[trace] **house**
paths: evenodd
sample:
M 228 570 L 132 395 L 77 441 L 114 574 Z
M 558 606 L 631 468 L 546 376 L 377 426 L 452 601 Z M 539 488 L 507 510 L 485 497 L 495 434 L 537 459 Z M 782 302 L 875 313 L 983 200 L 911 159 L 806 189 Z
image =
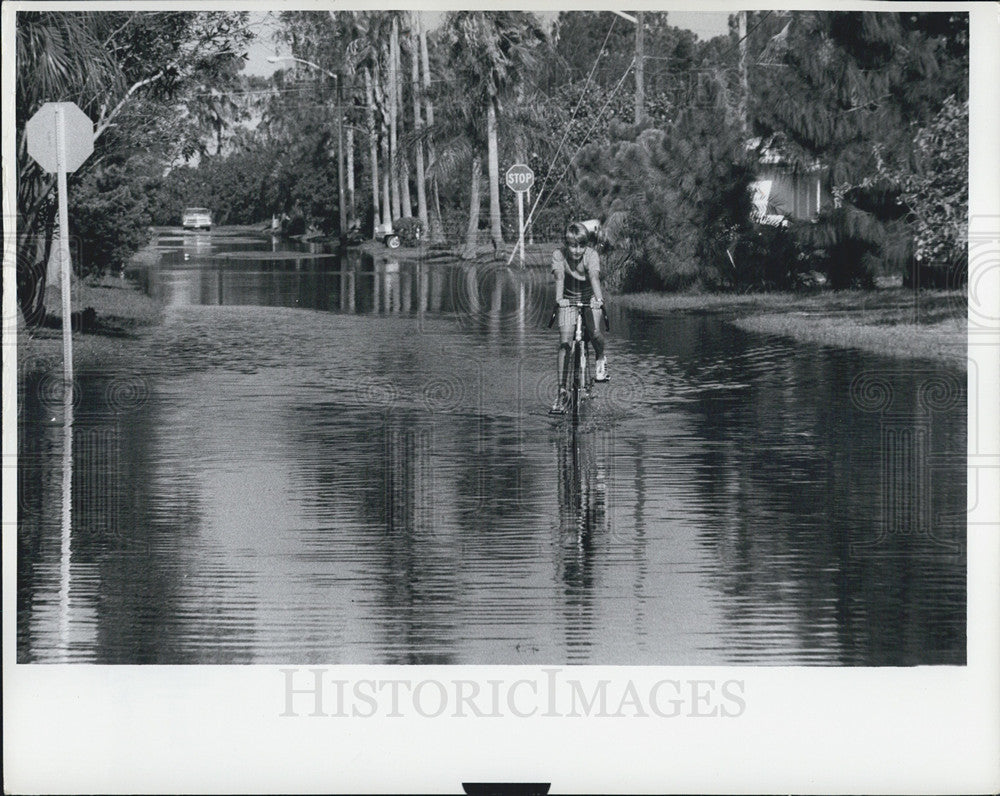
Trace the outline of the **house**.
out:
M 754 219 L 760 223 L 778 226 L 787 225 L 789 218 L 799 220 L 814 220 L 820 211 L 832 206 L 833 198 L 823 185 L 823 170 L 818 162 L 804 163 L 791 157 L 781 136 L 775 135 L 766 141 L 759 138 L 750 139 L 746 145 L 747 151 L 757 151 L 759 165 L 756 180 L 752 183 L 754 212 Z

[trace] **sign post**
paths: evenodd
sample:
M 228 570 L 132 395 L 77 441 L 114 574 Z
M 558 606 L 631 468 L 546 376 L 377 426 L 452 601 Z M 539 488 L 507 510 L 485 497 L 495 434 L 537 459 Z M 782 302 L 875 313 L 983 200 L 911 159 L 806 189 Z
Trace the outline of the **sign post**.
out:
M 70 286 L 70 271 L 71 265 L 68 226 L 67 183 L 66 173 L 75 171 L 93 151 L 93 123 L 74 102 L 46 103 L 26 122 L 27 151 L 45 171 L 58 174 L 59 257 L 61 278 L 62 330 L 64 357 L 64 379 L 67 391 L 72 389 L 72 348 Z
M 507 170 L 505 178 L 506 184 L 511 190 L 515 191 L 517 198 L 519 225 L 519 238 L 520 268 L 524 270 L 524 193 L 530 189 L 534 181 L 534 173 L 527 164 L 514 164 Z

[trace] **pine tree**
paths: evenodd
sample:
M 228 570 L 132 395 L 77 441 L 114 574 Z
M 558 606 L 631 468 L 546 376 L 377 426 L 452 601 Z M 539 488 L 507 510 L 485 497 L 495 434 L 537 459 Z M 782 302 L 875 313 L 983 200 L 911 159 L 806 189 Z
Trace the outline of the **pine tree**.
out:
M 905 225 L 896 189 L 886 181 L 870 179 L 877 169 L 877 148 L 894 160 L 903 159 L 911 147 L 914 128 L 927 123 L 949 95 L 966 96 L 968 68 L 967 15 L 794 11 L 780 36 L 767 39 L 767 64 L 753 70 L 750 77 L 755 127 L 762 135 L 780 134 L 785 142 L 785 154 L 792 164 L 803 166 L 817 162 L 825 169 L 827 187 L 837 200 L 834 207 L 821 215 L 818 224 L 800 227 L 801 238 L 825 253 L 825 264 L 833 286 L 871 283 L 876 268 L 905 269 L 913 253 L 912 239 Z
M 578 160 L 580 178 L 576 188 L 582 199 L 584 214 L 617 219 L 618 228 L 612 261 L 606 269 L 609 285 L 625 289 L 686 289 L 694 287 L 714 288 L 733 284 L 732 264 L 724 252 L 733 230 L 743 225 L 750 212 L 748 187 L 753 175 L 736 125 L 727 120 L 721 97 L 715 106 L 689 109 L 665 127 L 643 130 L 635 140 L 625 140 L 609 146 L 597 144 L 583 149 Z

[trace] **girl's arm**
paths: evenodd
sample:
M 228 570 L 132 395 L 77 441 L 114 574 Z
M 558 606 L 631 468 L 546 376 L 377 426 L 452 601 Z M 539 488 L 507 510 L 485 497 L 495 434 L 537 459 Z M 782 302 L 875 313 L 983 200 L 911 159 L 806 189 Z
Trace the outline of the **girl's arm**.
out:
M 588 271 L 589 280 L 593 291 L 594 297 L 603 305 L 603 295 L 600 281 L 599 256 L 595 250 L 591 249 L 590 251 L 593 252 L 593 262 Z
M 564 283 L 564 271 L 562 263 L 556 252 L 554 252 L 552 269 L 555 282 L 555 300 L 558 305 L 563 300 Z

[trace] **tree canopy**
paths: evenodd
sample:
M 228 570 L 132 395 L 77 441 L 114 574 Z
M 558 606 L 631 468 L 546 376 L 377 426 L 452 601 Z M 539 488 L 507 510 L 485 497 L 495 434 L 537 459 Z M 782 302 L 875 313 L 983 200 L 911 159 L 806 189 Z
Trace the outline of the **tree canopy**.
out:
M 23 124 L 43 101 L 74 100 L 96 121 L 98 149 L 73 181 L 75 233 L 87 242 L 84 268 L 114 267 L 140 242 L 147 223 L 175 224 L 183 205 L 210 205 L 220 223 L 260 223 L 275 213 L 295 216 L 299 225 L 337 232 L 341 212 L 371 235 L 379 224 L 431 224 L 436 242 L 459 245 L 473 257 L 484 233 L 498 249 L 513 234 L 514 195 L 501 187 L 508 164 L 525 161 L 535 170 L 533 229 L 539 237 L 557 238 L 566 222 L 580 216 L 604 218 L 616 231 L 610 276 L 621 287 L 740 289 L 789 286 L 800 270 L 822 270 L 835 286 L 870 283 L 875 274 L 905 271 L 915 258 L 951 262 L 962 258 L 962 220 L 967 212 L 968 13 L 797 11 L 747 12 L 742 40 L 734 15 L 729 34 L 706 42 L 670 24 L 669 13 L 643 13 L 643 114 L 636 115 L 636 27 L 610 12 L 561 12 L 549 29 L 529 11 L 455 11 L 431 32 L 411 12 L 369 11 L 282 11 L 278 38 L 293 58 L 269 78 L 250 78 L 240 72 L 251 37 L 245 13 L 183 11 L 19 12 L 17 16 L 17 91 L 19 252 L 17 293 L 26 317 L 37 320 L 43 304 L 44 268 L 53 234 L 52 181 L 25 155 Z M 818 174 L 831 203 L 816 217 L 765 230 L 752 218 L 749 191 L 765 148 L 789 174 Z M 489 199 L 489 215 L 480 221 L 481 193 Z
M 151 176 L 182 154 L 188 139 L 176 109 L 196 88 L 232 72 L 252 38 L 245 13 L 216 12 L 54 11 L 19 11 L 16 16 L 17 68 L 16 112 L 18 197 L 18 244 L 17 277 L 18 302 L 28 323 L 40 323 L 44 317 L 45 272 L 55 227 L 54 176 L 45 174 L 26 153 L 25 123 L 45 101 L 74 101 L 95 123 L 95 152 L 72 177 L 70 184 L 80 200 L 94 192 L 108 203 L 108 211 L 95 226 L 96 214 L 76 213 L 74 233 L 82 238 L 82 248 L 112 258 L 98 267 L 113 267 L 141 238 L 149 219 L 141 197 Z M 93 237 L 111 235 L 115 240 L 93 241 Z

